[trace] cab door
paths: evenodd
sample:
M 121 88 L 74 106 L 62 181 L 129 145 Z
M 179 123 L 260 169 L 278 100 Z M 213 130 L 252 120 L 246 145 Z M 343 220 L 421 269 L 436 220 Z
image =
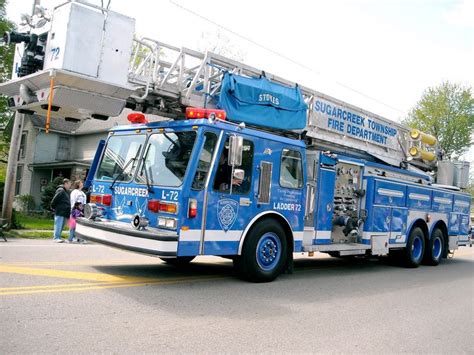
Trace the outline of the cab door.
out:
M 205 229 L 201 247 L 202 254 L 213 255 L 228 255 L 237 254 L 240 240 L 243 231 L 252 218 L 251 210 L 255 207 L 253 203 L 252 182 L 254 178 L 255 169 L 253 169 L 256 144 L 253 138 L 246 136 L 239 136 L 242 142 L 241 161 L 236 164 L 232 164 L 230 150 L 232 150 L 233 138 L 237 135 L 229 135 L 223 139 L 220 147 L 207 194 L 207 206 L 206 219 L 203 225 Z

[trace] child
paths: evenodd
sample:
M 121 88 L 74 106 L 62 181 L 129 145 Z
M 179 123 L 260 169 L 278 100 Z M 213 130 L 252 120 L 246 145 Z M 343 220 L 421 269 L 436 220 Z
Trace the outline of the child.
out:
M 74 241 L 76 225 L 76 218 L 78 217 L 82 217 L 83 215 L 83 208 L 82 203 L 78 202 L 76 202 L 73 207 L 71 213 L 69 221 L 69 235 L 68 242 L 71 243 Z M 77 242 L 80 243 L 84 243 L 85 241 L 78 238 L 77 237 Z

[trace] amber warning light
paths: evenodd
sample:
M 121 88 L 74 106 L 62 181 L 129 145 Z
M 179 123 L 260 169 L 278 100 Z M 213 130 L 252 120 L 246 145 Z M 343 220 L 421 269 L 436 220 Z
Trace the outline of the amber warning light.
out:
M 191 107 L 187 107 L 186 110 L 185 114 L 187 119 L 216 119 L 225 120 L 226 118 L 226 113 L 224 110 L 212 109 L 199 108 Z

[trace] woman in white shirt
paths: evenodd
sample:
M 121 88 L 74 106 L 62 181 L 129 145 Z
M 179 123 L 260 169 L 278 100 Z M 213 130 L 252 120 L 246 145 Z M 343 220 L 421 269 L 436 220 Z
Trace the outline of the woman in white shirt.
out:
M 82 203 L 80 204 L 85 205 L 86 201 L 86 196 L 84 192 L 82 191 L 83 187 L 83 182 L 80 180 L 76 180 L 73 186 L 74 190 L 71 192 L 70 196 L 71 204 L 71 208 L 75 206 L 73 205 L 77 202 Z

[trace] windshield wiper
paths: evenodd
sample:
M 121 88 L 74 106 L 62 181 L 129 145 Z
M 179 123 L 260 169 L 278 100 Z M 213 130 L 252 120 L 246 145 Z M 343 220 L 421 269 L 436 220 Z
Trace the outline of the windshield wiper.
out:
M 150 180 L 152 184 L 153 182 L 153 181 L 148 174 L 149 172 L 151 176 L 151 167 L 149 168 L 150 170 L 150 172 L 147 171 L 147 165 L 146 161 L 149 150 L 150 150 L 151 144 L 149 144 L 142 158 L 141 163 L 142 163 L 141 174 L 142 176 L 144 171 L 146 183 L 148 191 L 149 192 L 154 193 L 154 192 L 151 187 Z
M 179 148 L 181 148 L 181 142 L 180 144 L 179 139 L 175 139 L 177 140 L 175 141 L 169 137 L 166 133 L 165 133 L 162 134 L 164 135 L 166 139 L 168 139 L 171 143 Z
M 115 178 L 110 187 L 110 189 L 114 190 L 114 186 L 118 179 L 123 176 L 124 173 L 127 168 L 131 163 L 136 161 L 137 160 L 141 150 L 142 145 L 140 143 L 140 146 L 138 147 L 136 155 L 127 162 L 121 171 L 119 175 Z

